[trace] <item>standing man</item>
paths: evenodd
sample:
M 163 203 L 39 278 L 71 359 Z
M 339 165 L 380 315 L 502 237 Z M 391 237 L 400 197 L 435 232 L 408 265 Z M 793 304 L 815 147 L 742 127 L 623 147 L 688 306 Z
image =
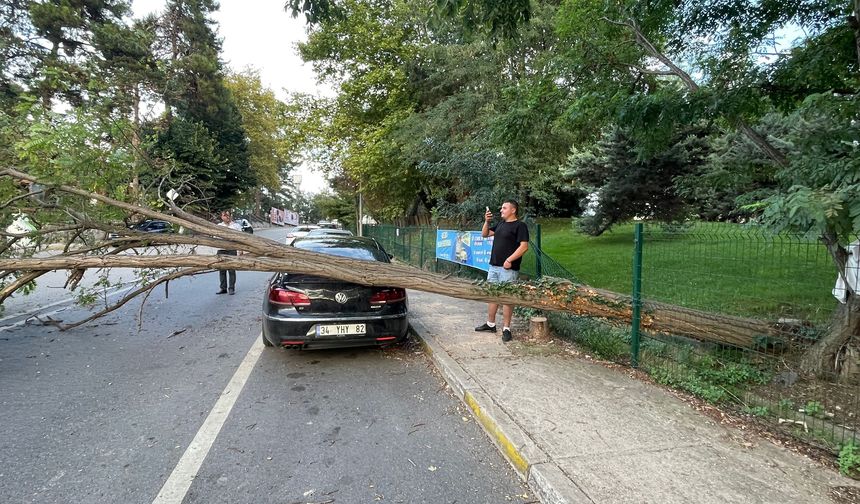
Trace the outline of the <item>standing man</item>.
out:
M 219 295 L 227 293 L 230 295 L 235 295 L 236 274 L 235 270 L 223 270 L 219 270 L 220 286 L 220 290 L 215 293 Z M 220 213 L 221 221 L 218 225 L 227 227 L 241 232 L 243 227 L 237 222 L 233 221 L 230 211 L 225 210 Z M 237 250 L 217 250 L 217 254 L 229 255 L 238 256 Z M 228 274 L 229 276 L 229 285 L 228 282 Z
M 529 234 L 527 225 L 518 219 L 518 203 L 514 200 L 506 200 L 501 207 L 500 214 L 502 221 L 491 227 L 490 223 L 493 216 L 488 207 L 485 216 L 485 221 L 482 228 L 482 237 L 494 236 L 489 265 L 487 281 L 491 283 L 513 282 L 517 280 L 522 257 L 528 249 Z M 487 322 L 475 328 L 476 331 L 496 332 L 496 326 L 495 321 L 498 307 L 497 303 L 489 303 L 488 308 L 488 315 Z M 513 307 L 509 305 L 503 305 L 503 321 L 502 342 L 509 342 L 512 338 L 510 327 L 512 317 Z

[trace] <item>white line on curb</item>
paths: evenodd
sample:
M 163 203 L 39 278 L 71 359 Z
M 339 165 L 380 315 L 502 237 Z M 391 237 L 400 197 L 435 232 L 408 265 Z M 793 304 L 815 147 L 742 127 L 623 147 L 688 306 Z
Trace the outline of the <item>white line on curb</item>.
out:
M 263 348 L 262 339 L 258 337 L 252 346 L 213 408 L 167 480 L 152 504 L 181 504 L 210 449 L 220 431 L 262 352 Z

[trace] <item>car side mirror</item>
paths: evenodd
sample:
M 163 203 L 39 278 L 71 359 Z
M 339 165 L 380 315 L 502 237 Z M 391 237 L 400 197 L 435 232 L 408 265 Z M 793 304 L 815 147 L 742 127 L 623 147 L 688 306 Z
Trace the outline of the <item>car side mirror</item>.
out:
M 394 255 L 390 253 L 386 253 L 389 259 L 394 259 Z

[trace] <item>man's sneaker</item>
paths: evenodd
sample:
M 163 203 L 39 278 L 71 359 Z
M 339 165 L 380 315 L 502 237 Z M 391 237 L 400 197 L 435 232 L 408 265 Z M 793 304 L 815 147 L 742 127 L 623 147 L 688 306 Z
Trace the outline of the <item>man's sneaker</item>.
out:
M 505 328 L 507 329 L 503 329 L 502 336 L 502 341 L 504 342 L 508 342 L 512 340 L 512 334 L 510 330 L 510 329 Z
M 490 326 L 486 323 L 483 324 L 475 328 L 475 331 L 482 332 L 490 332 L 495 333 L 497 329 L 496 330 L 496 326 Z
M 235 293 L 235 289 L 232 288 L 228 290 L 229 295 L 234 295 Z
M 227 290 L 226 289 L 222 289 L 216 292 L 217 295 L 226 294 L 227 292 Z

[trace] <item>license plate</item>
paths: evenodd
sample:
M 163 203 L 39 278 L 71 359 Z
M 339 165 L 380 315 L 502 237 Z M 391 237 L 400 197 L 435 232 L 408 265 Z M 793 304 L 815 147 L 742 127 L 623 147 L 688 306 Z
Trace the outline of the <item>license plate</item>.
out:
M 355 335 L 361 335 L 366 334 L 366 324 L 330 324 L 328 325 L 318 325 L 316 332 L 317 336 L 332 336 Z

